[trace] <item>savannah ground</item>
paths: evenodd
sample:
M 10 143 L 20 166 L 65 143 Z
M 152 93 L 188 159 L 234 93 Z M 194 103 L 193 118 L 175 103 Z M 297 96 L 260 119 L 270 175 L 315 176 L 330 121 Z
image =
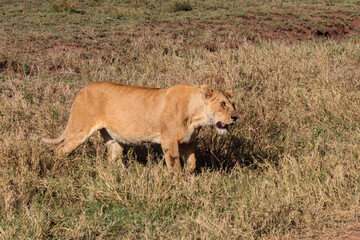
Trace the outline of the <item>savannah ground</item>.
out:
M 115 239 L 276 239 L 357 237 L 360 221 L 360 4 L 359 0 L 339 1 L 234 1 L 228 0 L 188 1 L 94 1 L 9 1 L 1 0 L 0 6 L 0 239 Z M 108 162 L 104 145 L 98 132 L 66 158 L 54 156 L 55 146 L 40 142 L 41 137 L 57 137 L 64 128 L 74 96 L 84 86 L 94 81 L 114 81 L 130 84 L 160 87 L 167 87 L 177 83 L 199 85 L 207 83 L 216 88 L 232 88 L 240 115 L 238 122 L 226 137 L 217 136 L 211 127 L 203 129 L 196 143 L 198 166 L 195 174 L 185 174 L 183 183 L 176 182 L 168 172 L 157 146 L 128 148 L 123 161 Z

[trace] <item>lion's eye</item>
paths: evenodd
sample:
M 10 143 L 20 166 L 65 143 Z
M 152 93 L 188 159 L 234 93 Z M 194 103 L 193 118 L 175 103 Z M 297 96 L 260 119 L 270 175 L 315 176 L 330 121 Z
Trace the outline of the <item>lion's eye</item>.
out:
M 226 106 L 226 103 L 225 102 L 221 102 L 221 106 L 224 107 Z

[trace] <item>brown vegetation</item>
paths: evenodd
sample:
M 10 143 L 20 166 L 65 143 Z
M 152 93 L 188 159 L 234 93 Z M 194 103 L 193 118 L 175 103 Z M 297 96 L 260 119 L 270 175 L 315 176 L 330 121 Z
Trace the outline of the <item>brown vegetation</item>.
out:
M 262 2 L 245 5 L 231 5 L 232 1 L 190 1 L 192 11 L 172 11 L 168 2 L 138 1 L 123 1 L 117 5 L 109 1 L 77 2 L 71 10 L 52 11 L 51 3 L 25 2 L 14 3 L 4 1 L 0 6 L 0 233 L 3 239 L 24 238 L 186 238 L 261 239 L 338 237 L 346 228 L 356 232 L 359 223 L 360 181 L 360 106 L 359 83 L 360 75 L 359 4 L 353 1 L 341 3 L 280 2 L 282 9 L 275 3 Z M 54 157 L 54 148 L 39 141 L 42 136 L 56 136 L 65 126 L 74 96 L 82 87 L 93 81 L 116 81 L 128 84 L 165 87 L 178 83 L 197 85 L 206 83 L 216 88 L 233 89 L 240 114 L 239 122 L 226 137 L 218 137 L 212 128 L 202 130 L 196 147 L 199 164 L 196 174 L 184 176 L 185 180 L 181 185 L 169 176 L 161 153 L 153 146 L 127 149 L 124 164 L 120 161 L 108 162 L 104 145 L 99 135 L 95 135 L 65 159 Z M 300 24 L 284 24 L 301 13 L 307 20 Z M 338 29 L 341 24 L 335 24 L 335 18 L 344 25 L 344 31 Z M 316 34 L 315 29 L 323 32 L 323 27 L 329 34 Z M 299 41 L 291 39 L 306 39 L 310 33 L 310 40 Z M 302 28 L 307 37 L 301 37 Z

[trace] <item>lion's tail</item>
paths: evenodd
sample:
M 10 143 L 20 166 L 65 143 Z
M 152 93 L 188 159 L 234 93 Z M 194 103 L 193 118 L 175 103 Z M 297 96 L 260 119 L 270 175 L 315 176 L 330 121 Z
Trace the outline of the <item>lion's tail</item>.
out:
M 53 144 L 58 143 L 64 140 L 65 139 L 66 131 L 64 131 L 59 137 L 55 139 L 51 139 L 43 138 L 41 139 L 43 142 Z

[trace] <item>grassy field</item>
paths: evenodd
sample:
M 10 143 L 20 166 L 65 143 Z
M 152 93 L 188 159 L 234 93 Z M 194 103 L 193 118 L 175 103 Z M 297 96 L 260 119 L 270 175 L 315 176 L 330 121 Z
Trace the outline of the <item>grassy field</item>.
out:
M 286 239 L 335 237 L 343 232 L 359 229 L 360 219 L 360 0 L 293 1 L 274 0 L 240 1 L 225 0 L 157 1 L 56 0 L 49 1 L 12 1 L 0 0 L 0 239 Z M 217 136 L 211 127 L 202 130 L 196 144 L 198 167 L 195 174 L 185 174 L 183 182 L 179 183 L 170 175 L 156 146 L 128 148 L 122 161 L 107 162 L 105 147 L 98 132 L 66 159 L 54 156 L 55 146 L 40 142 L 41 137 L 57 137 L 65 126 L 74 96 L 84 86 L 94 81 L 117 81 L 129 84 L 164 87 L 179 83 L 198 85 L 206 83 L 215 88 L 233 89 L 240 116 L 237 124 L 226 137 Z

